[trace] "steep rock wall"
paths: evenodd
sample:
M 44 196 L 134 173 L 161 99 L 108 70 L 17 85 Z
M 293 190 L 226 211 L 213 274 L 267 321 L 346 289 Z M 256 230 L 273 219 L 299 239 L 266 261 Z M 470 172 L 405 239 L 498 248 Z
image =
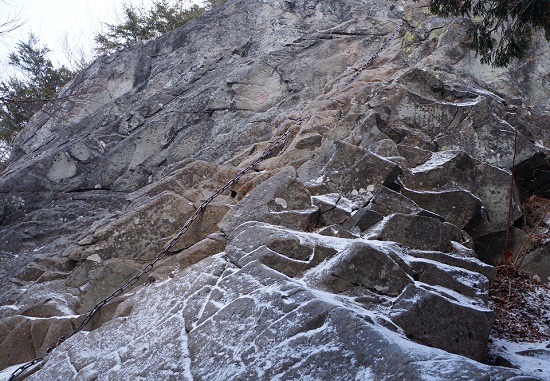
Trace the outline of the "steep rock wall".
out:
M 1 348 L 21 348 L 3 351 L 1 368 L 34 358 L 75 327 L 89 309 L 137 273 L 173 237 L 199 204 L 261 154 L 273 139 L 291 128 L 286 143 L 209 205 L 188 232 L 150 274 L 98 312 L 87 329 L 63 343 L 31 379 L 126 378 L 221 379 L 487 379 L 510 379 L 522 372 L 483 365 L 494 313 L 487 308 L 487 291 L 496 271 L 478 259 L 479 245 L 507 229 L 510 174 L 517 130 L 517 163 L 535 163 L 539 171 L 523 171 L 524 184 L 513 193 L 510 223 L 521 219 L 520 200 L 533 193 L 548 197 L 549 150 L 548 83 L 540 79 L 549 59 L 541 44 L 529 64 L 498 71 L 479 66 L 463 45 L 468 22 L 431 17 L 420 4 L 347 1 L 240 1 L 233 1 L 156 40 L 98 59 L 63 91 L 66 96 L 36 116 L 18 138 L 14 160 L 0 178 L 1 302 Z M 369 67 L 362 68 L 369 57 L 405 20 L 404 25 Z

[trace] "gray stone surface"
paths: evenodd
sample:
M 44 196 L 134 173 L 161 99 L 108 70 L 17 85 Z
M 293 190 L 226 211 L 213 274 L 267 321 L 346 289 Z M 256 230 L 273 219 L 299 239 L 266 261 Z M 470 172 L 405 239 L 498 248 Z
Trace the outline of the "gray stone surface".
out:
M 313 167 L 319 167 L 316 171 L 311 168 L 311 164 L 298 170 L 299 178 L 306 183 L 323 183 L 330 192 L 336 192 L 351 198 L 362 200 L 367 200 L 371 198 L 373 193 L 379 190 L 381 186 L 391 185 L 397 178 L 401 171 L 400 167 L 382 157 L 350 144 L 340 141 L 336 141 L 333 148 L 328 153 L 329 157 L 325 165 L 322 161 L 317 164 L 313 163 Z
M 343 226 L 348 229 L 352 229 L 356 227 L 361 231 L 364 231 L 371 227 L 383 219 L 384 215 L 378 212 L 365 207 L 358 210 L 347 220 L 344 222 Z
M 307 278 L 307 282 L 317 287 L 338 294 L 342 293 L 355 296 L 359 296 L 367 290 L 372 290 L 379 294 L 395 296 L 399 295 L 407 285 L 412 283 L 412 278 L 385 252 L 365 243 L 358 242 L 351 245 L 323 267 L 321 271 L 310 273 Z
M 310 193 L 302 183 L 296 178 L 296 172 L 293 167 L 288 166 L 282 169 L 276 174 L 255 188 L 233 207 L 219 223 L 220 229 L 228 234 L 244 222 L 252 220 L 266 221 L 274 224 L 286 226 L 290 228 L 305 230 L 317 223 L 319 216 L 318 207 L 312 205 Z
M 414 201 L 420 206 L 440 215 L 447 221 L 462 229 L 463 229 L 477 216 L 481 213 L 482 204 L 481 200 L 466 190 L 455 190 L 434 192 L 422 191 L 414 191 L 403 188 L 402 193 Z
M 337 253 L 336 249 L 331 245 L 329 240 L 285 229 L 264 223 L 250 222 L 240 226 L 232 233 L 233 237 L 228 244 L 225 251 L 232 262 L 241 267 L 252 261 L 258 261 L 288 276 L 293 277 L 300 275 L 308 269 L 316 266 Z
M 53 374 L 65 380 L 94 377 L 100 380 L 134 377 L 190 380 L 265 379 L 301 380 L 306 379 L 326 380 L 341 379 L 388 379 L 394 376 L 410 380 L 436 379 L 505 380 L 521 374 L 517 370 L 491 367 L 435 348 L 428 348 L 407 341 L 400 335 L 376 324 L 370 316 L 365 315 L 338 298 L 329 298 L 256 262 L 252 262 L 240 269 L 220 257 L 206 260 L 164 283 L 144 289 L 126 303 L 134 304 L 129 316 L 119 317 L 90 333 L 80 333 L 61 345 L 52 355 L 41 370 L 26 379 L 33 381 L 46 379 Z M 442 361 L 453 366 L 441 366 Z
M 449 228 L 439 220 L 435 218 L 404 214 L 393 214 L 379 224 L 381 225 L 372 228 L 373 232 L 367 232 L 368 235 L 374 234 L 378 239 L 383 240 L 394 241 L 402 245 L 410 248 L 423 250 L 450 251 L 452 247 L 451 242 L 451 236 Z
M 48 348 L 54 346 L 60 337 L 71 333 L 76 323 L 76 317 L 68 317 L 53 319 L 40 319 L 24 316 L 14 316 L 3 319 L 0 323 L 0 342 L 3 348 L 10 348 L 4 352 L 0 360 L 0 367 L 4 368 L 10 365 L 17 364 L 27 361 L 36 357 L 41 357 Z
M 13 160 L 0 176 L 0 331 L 2 368 L 31 359 L 69 330 L 88 308 L 142 269 L 179 231 L 185 220 L 204 200 L 262 154 L 272 141 L 289 129 L 288 140 L 212 202 L 151 272 L 100 311 L 85 330 L 57 348 L 31 380 L 193 379 L 198 380 L 256 379 L 491 380 L 536 379 L 527 372 L 483 365 L 492 314 L 486 307 L 488 285 L 495 277 L 495 268 L 478 260 L 480 244 L 506 230 L 512 157 L 511 138 L 518 131 L 517 182 L 510 222 L 521 226 L 520 202 L 535 192 L 549 193 L 548 85 L 533 78 L 546 75 L 549 56 L 538 41 L 528 61 L 502 70 L 481 66 L 465 46 L 468 22 L 431 16 L 422 3 L 404 1 L 298 0 L 229 0 L 226 4 L 161 37 L 98 59 L 61 92 L 64 97 L 36 115 L 15 141 Z M 404 19 L 406 25 L 367 68 L 357 71 Z M 489 246 L 489 258 L 503 246 Z
M 543 282 L 547 283 L 550 282 L 550 245 L 546 245 L 535 249 L 528 253 L 526 253 L 526 256 L 523 262 L 524 267 L 523 268 L 525 271 L 535 275 Z
M 417 274 L 417 280 L 424 283 L 441 286 L 458 293 L 473 298 L 480 298 L 486 304 L 488 300 L 488 294 L 490 282 L 486 276 L 478 272 L 455 266 L 449 266 L 436 261 L 415 259 L 408 263 L 414 273 Z
M 467 228 L 472 235 L 477 236 L 501 230 L 506 226 L 508 215 L 510 180 L 510 173 L 500 168 L 477 161 L 463 151 L 443 151 L 434 153 L 430 159 L 417 167 L 412 168 L 410 173 L 406 174 L 403 179 L 405 186 L 415 191 L 432 191 L 436 189 L 443 191 L 458 191 L 462 190 L 471 192 L 482 201 L 482 208 Z M 521 216 L 517 188 L 515 188 L 510 219 L 514 221 Z
M 444 349 L 452 353 L 459 353 L 478 361 L 484 361 L 486 357 L 487 341 L 494 319 L 494 312 L 485 307 L 482 303 L 470 305 L 458 294 L 444 295 L 411 284 L 399 297 L 393 305 L 390 313 L 393 321 L 403 329 L 409 338 L 417 342 Z

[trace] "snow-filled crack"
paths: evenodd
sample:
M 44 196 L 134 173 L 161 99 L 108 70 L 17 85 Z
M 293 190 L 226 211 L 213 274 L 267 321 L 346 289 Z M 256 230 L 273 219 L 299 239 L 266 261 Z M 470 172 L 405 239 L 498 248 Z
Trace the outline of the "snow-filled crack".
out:
M 201 320 L 205 321 L 202 318 L 205 311 L 207 305 L 209 304 L 216 305 L 216 303 L 215 302 L 211 302 L 212 293 L 216 290 L 222 292 L 222 290 L 219 286 L 219 284 L 223 279 L 223 272 L 218 278 L 216 282 L 213 286 L 210 287 L 210 290 L 204 300 L 206 300 L 202 304 L 198 310 L 197 315 L 197 319 L 191 325 L 191 330 L 193 330 L 197 328 L 199 324 L 196 324 Z M 198 289 L 197 293 L 200 291 Z

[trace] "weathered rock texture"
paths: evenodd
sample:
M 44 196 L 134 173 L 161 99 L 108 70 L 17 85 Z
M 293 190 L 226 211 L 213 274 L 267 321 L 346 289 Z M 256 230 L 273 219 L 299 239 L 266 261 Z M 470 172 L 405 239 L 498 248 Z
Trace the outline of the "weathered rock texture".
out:
M 494 268 L 478 259 L 479 246 L 502 235 L 510 224 L 522 227 L 521 201 L 533 194 L 548 198 L 550 190 L 549 82 L 542 79 L 550 59 L 537 44 L 527 64 L 496 70 L 481 66 L 464 45 L 469 22 L 432 17 L 420 3 L 380 1 L 229 0 L 226 4 L 157 39 L 96 60 L 62 91 L 66 97 L 36 115 L 16 141 L 14 159 L 0 178 L 0 338 L 0 369 L 38 357 L 62 335 L 69 335 L 90 308 L 136 274 L 163 249 L 201 202 L 258 157 L 274 138 L 290 128 L 290 137 L 256 168 L 212 202 L 154 270 L 101 310 L 85 330 L 65 341 L 29 379 L 328 380 L 343 379 L 380 380 L 507 380 L 522 375 L 521 371 L 483 365 L 494 313 L 486 307 L 488 287 L 495 275 Z M 404 27 L 368 68 L 349 79 L 404 19 Z M 509 193 L 515 134 L 517 184 L 510 203 Z

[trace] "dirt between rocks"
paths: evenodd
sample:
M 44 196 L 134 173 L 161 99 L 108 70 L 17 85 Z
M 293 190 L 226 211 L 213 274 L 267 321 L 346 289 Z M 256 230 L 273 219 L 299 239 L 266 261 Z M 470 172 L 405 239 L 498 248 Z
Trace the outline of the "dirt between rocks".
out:
M 517 270 L 510 264 L 497 266 L 497 276 L 489 291 L 489 307 L 495 311 L 496 317 L 491 336 L 518 342 L 537 342 L 550 340 L 550 301 L 548 297 L 550 293 L 550 286 L 535 279 L 530 275 Z

